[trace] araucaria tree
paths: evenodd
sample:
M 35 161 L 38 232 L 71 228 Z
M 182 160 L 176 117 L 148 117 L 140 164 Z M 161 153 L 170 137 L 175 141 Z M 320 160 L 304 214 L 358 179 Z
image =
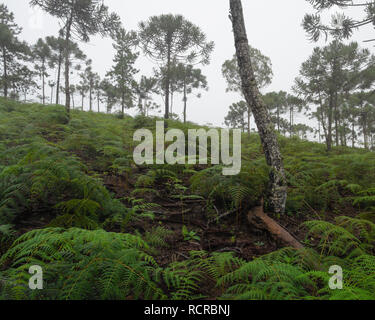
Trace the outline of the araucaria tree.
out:
M 74 34 L 80 41 L 89 42 L 90 36 L 98 34 L 105 36 L 115 29 L 119 26 L 119 16 L 113 13 L 111 15 L 108 11 L 108 7 L 104 5 L 103 0 L 31 0 L 30 3 L 33 6 L 39 6 L 48 13 L 62 20 L 63 27 L 62 31 L 64 35 L 65 43 L 64 53 L 65 61 L 65 83 L 66 105 L 67 112 L 69 113 L 70 109 L 70 81 L 69 77 L 70 73 L 70 43 Z
M 273 123 L 269 114 L 266 106 L 262 99 L 255 76 L 249 46 L 245 24 L 241 0 L 230 0 L 230 17 L 232 22 L 240 77 L 241 77 L 242 89 L 243 94 L 248 104 L 251 108 L 258 128 L 259 133 L 265 153 L 267 164 L 271 167 L 270 178 L 270 183 L 268 193 L 268 205 L 269 209 L 276 213 L 281 214 L 285 212 L 287 196 L 287 184 L 282 157 Z
M 114 65 L 107 75 L 112 81 L 116 90 L 116 94 L 121 104 L 121 116 L 124 117 L 125 107 L 133 107 L 133 95 L 136 90 L 137 85 L 134 77 L 139 71 L 133 67 L 139 55 L 137 52 L 133 52 L 134 47 L 137 45 L 137 36 L 135 32 L 126 32 L 124 28 L 121 28 L 113 33 L 112 37 L 114 41 L 113 47 L 117 51 L 113 61 Z
M 370 67 L 373 71 L 373 65 L 375 60 L 367 49 L 361 49 L 357 43 L 350 43 L 348 46 L 336 40 L 329 45 L 323 48 L 315 48 L 310 58 L 301 66 L 300 76 L 296 80 L 295 90 L 310 104 L 316 105 L 317 109 L 314 115 L 323 129 L 328 151 L 331 151 L 334 140 L 336 145 L 344 144 L 345 139 L 344 134 L 347 126 L 344 117 L 343 108 L 347 99 L 353 94 L 366 88 L 370 88 L 375 79 L 374 76 L 364 77 Z
M 139 23 L 139 37 L 144 53 L 165 69 L 165 74 L 164 92 L 165 100 L 165 118 L 169 119 L 170 93 L 171 78 L 170 76 L 171 68 L 174 63 L 193 64 L 208 64 L 210 55 L 214 48 L 214 43 L 207 41 L 206 36 L 199 27 L 190 22 L 180 15 L 175 15 L 169 14 L 167 15 L 153 16 L 148 21 Z
M 375 5 L 374 1 L 364 1 L 342 0 L 308 0 L 318 12 L 314 14 L 306 14 L 303 21 L 303 26 L 313 41 L 318 41 L 322 34 L 327 38 L 329 34 L 336 39 L 348 38 L 352 36 L 353 32 L 359 28 L 367 25 L 371 25 L 375 26 Z M 326 11 L 336 7 L 342 10 L 333 15 L 330 23 L 324 23 L 322 20 L 322 14 Z M 345 15 L 344 10 L 355 8 L 363 8 L 363 16 L 359 18 L 355 18 Z M 374 41 L 375 39 L 366 39 L 366 41 Z
M 23 90 L 19 86 L 24 84 L 23 79 L 26 74 L 31 75 L 26 65 L 22 63 L 29 59 L 30 53 L 29 47 L 25 42 L 21 42 L 18 37 L 22 30 L 15 22 L 13 13 L 11 13 L 5 5 L 0 4 L 0 57 L 1 61 L 0 66 L 2 73 L 0 85 L 2 89 L 4 97 L 8 97 L 10 86 L 18 90 Z

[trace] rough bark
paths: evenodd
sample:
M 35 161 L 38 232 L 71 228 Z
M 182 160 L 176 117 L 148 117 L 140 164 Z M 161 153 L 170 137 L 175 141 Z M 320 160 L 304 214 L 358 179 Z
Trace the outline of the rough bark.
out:
M 282 158 L 277 139 L 276 133 L 266 106 L 261 97 L 254 74 L 253 67 L 251 61 L 248 40 L 245 25 L 241 0 L 230 0 L 231 17 L 233 28 L 237 58 L 242 82 L 243 93 L 248 104 L 251 108 L 256 122 L 268 165 L 271 167 L 270 180 L 268 191 L 268 203 L 269 209 L 276 213 L 284 213 L 287 196 L 287 185 Z
M 297 240 L 287 231 L 274 220 L 264 213 L 263 205 L 251 210 L 248 214 L 248 220 L 250 224 L 258 229 L 264 230 L 268 231 L 271 236 L 278 242 L 289 247 L 292 247 L 296 249 L 304 249 L 303 245 Z

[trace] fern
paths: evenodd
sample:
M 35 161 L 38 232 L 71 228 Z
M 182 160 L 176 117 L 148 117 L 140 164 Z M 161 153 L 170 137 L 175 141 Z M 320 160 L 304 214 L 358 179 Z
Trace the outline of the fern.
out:
M 75 229 L 66 230 L 55 228 L 48 228 L 30 232 L 19 238 L 12 247 L 0 260 L 0 266 L 7 261 L 11 261 L 11 269 L 4 273 L 2 277 L 14 279 L 7 284 L 5 289 L 12 298 L 13 295 L 27 297 L 29 292 L 26 288 L 26 284 L 28 266 L 32 264 L 40 265 L 44 271 L 45 282 L 48 286 L 45 292 L 55 299 L 114 299 L 139 298 L 152 299 L 166 297 L 152 279 L 152 275 L 157 265 L 153 258 L 144 252 L 150 248 L 140 237 L 127 234 L 108 233 L 102 230 L 90 231 Z

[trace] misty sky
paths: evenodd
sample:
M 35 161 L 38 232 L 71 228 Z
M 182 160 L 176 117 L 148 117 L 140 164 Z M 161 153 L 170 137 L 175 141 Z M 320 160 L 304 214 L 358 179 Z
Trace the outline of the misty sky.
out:
M 209 66 L 203 67 L 203 73 L 207 76 L 209 85 L 209 92 L 204 92 L 201 99 L 191 97 L 188 103 L 188 120 L 203 124 L 209 123 L 221 126 L 231 104 L 240 100 L 240 96 L 232 93 L 226 93 L 226 84 L 221 73 L 221 67 L 223 62 L 234 55 L 234 42 L 229 15 L 229 0 L 139 0 L 135 1 L 119 0 L 106 0 L 105 4 L 113 11 L 120 15 L 126 30 L 137 30 L 138 23 L 153 15 L 172 13 L 184 15 L 190 21 L 200 26 L 207 35 L 208 40 L 214 41 L 216 46 Z M 301 25 L 304 14 L 313 11 L 309 3 L 304 0 L 243 0 L 244 12 L 250 44 L 259 49 L 273 61 L 274 82 L 263 91 L 289 91 L 302 63 L 308 58 L 314 47 L 326 43 L 310 43 Z M 59 28 L 58 20 L 48 15 L 31 9 L 28 0 L 2 0 L 15 15 L 16 21 L 24 30 L 20 37 L 30 43 L 35 43 L 38 38 L 56 34 Z M 94 70 L 103 77 L 111 66 L 114 53 L 111 40 L 94 37 L 89 44 L 81 44 L 81 48 L 93 62 Z M 373 43 L 363 43 L 364 40 L 373 38 L 373 29 L 369 27 L 356 33 L 352 40 L 360 42 L 363 47 L 369 47 L 373 53 Z M 136 64 L 141 74 L 150 76 L 154 65 L 146 58 L 141 57 Z M 182 116 L 182 100 L 179 95 L 175 100 L 174 112 Z M 359 18 L 363 13 L 359 10 L 351 10 Z M 163 105 L 163 99 L 156 96 L 156 102 Z M 301 117 L 296 117 L 296 122 L 307 122 Z M 51 73 L 51 79 L 56 76 Z

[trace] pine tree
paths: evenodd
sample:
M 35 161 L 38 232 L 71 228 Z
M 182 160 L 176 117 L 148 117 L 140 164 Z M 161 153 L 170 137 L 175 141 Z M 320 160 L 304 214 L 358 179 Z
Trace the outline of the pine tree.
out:
M 24 62 L 28 61 L 30 56 L 30 51 L 28 46 L 25 42 L 21 42 L 18 37 L 22 30 L 15 22 L 13 12 L 12 14 L 4 4 L 0 4 L 0 48 L 1 60 L 2 76 L 0 85 L 3 90 L 4 97 L 9 97 L 9 87 L 19 87 L 19 83 L 22 83 L 22 76 L 26 73 L 31 74 L 25 68 Z
M 39 75 L 42 80 L 42 102 L 45 106 L 45 96 L 46 98 L 45 90 L 46 82 L 45 78 L 50 76 L 47 72 L 48 62 L 50 60 L 51 56 L 51 52 L 50 48 L 46 42 L 42 39 L 40 38 L 37 42 L 32 48 L 32 52 L 35 64 L 35 68 Z
M 150 77 L 142 76 L 140 81 L 139 82 L 136 87 L 136 93 L 138 96 L 138 107 L 141 114 L 148 117 L 148 113 L 150 105 L 150 101 L 152 97 L 152 94 L 157 94 L 159 93 L 158 84 L 158 79 L 154 77 Z
M 139 71 L 133 67 L 139 55 L 138 52 L 133 52 L 132 50 L 137 44 L 137 37 L 135 32 L 126 32 L 124 28 L 121 28 L 113 33 L 112 37 L 114 41 L 113 47 L 117 51 L 113 61 L 114 65 L 107 75 L 110 80 L 114 83 L 121 105 L 121 116 L 124 117 L 125 108 L 133 107 L 133 96 L 136 89 L 136 83 L 134 77 Z
M 225 125 L 231 128 L 236 129 L 240 129 L 244 132 L 246 127 L 249 128 L 249 127 L 246 121 L 247 117 L 248 109 L 247 103 L 245 101 L 241 101 L 237 103 L 233 103 L 230 107 L 228 114 L 225 118 Z

